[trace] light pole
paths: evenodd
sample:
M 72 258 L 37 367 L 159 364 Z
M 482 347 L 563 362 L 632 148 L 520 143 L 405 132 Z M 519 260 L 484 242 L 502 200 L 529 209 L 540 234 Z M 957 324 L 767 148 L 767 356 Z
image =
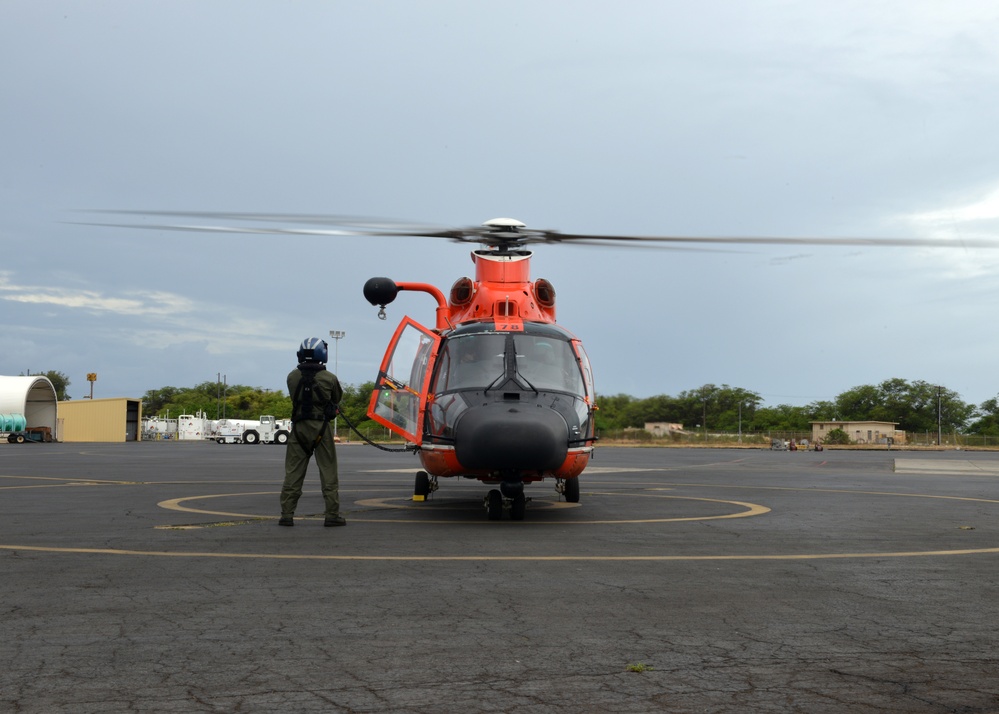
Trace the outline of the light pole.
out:
M 335 341 L 335 359 L 334 372 L 339 380 L 338 369 L 338 348 L 340 340 L 345 337 L 345 331 L 337 330 L 330 330 L 329 333 L 330 337 Z M 334 443 L 337 439 L 338 416 L 335 416 L 334 421 Z
M 941 406 L 941 395 L 942 387 L 937 385 L 938 409 L 938 434 L 937 445 L 940 446 L 942 445 L 942 426 L 941 413 L 942 415 Z

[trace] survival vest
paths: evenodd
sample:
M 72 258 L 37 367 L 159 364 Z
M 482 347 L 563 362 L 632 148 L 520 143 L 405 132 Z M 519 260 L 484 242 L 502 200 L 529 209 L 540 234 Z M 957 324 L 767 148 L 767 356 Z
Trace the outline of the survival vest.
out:
M 298 366 L 302 376 L 292 397 L 293 405 L 292 421 L 311 420 L 329 420 L 335 408 L 329 401 L 329 397 L 325 397 L 317 391 L 316 375 L 327 368 L 321 364 L 303 363 Z

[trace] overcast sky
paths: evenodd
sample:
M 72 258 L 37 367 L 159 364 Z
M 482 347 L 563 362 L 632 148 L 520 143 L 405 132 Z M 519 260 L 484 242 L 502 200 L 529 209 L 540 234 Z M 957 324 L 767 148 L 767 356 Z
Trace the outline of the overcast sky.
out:
M 0 0 L 0 375 L 57 369 L 70 377 L 73 399 L 89 394 L 86 373 L 97 372 L 94 397 L 140 397 L 149 389 L 192 386 L 225 375 L 228 383 L 282 389 L 302 338 L 346 331 L 331 359 L 347 384 L 373 380 L 390 334 L 405 314 L 433 326 L 434 302 L 423 293 L 402 294 L 381 322 L 360 292 L 369 276 L 434 283 L 444 290 L 472 269 L 468 246 L 426 239 L 209 235 L 82 226 L 76 209 L 287 212 L 365 215 L 464 227 L 501 215 L 571 232 L 682 235 L 949 238 L 953 248 L 750 247 L 712 252 L 556 246 L 537 247 L 532 272 L 556 285 L 559 322 L 584 340 L 601 393 L 646 397 L 721 383 L 758 392 L 768 405 L 808 403 L 893 377 L 941 384 L 975 405 L 999 393 L 998 251 L 964 247 L 962 240 L 999 235 L 999 4 L 982 1 L 518 2 L 243 2 Z

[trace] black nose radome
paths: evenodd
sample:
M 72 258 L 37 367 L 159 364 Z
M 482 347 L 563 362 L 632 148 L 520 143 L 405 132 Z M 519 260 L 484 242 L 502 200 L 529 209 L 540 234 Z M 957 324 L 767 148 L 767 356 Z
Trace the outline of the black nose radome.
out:
M 568 427 L 563 417 L 552 409 L 534 406 L 515 406 L 502 402 L 469 408 L 455 425 L 455 454 L 462 466 L 469 469 L 508 470 L 555 470 L 564 463 L 568 448 Z

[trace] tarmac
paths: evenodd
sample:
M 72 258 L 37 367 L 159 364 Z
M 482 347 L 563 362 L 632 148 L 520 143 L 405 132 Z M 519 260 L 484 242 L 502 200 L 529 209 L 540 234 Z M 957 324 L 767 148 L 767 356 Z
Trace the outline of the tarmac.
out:
M 526 520 L 487 521 L 483 498 L 490 487 L 471 480 L 444 479 L 424 504 L 411 500 L 417 458 L 352 444 L 338 447 L 346 528 L 325 528 L 314 464 L 292 529 L 276 526 L 284 449 L 278 446 L 148 441 L 140 444 L 0 444 L 0 712 L 792 712 L 999 712 L 999 575 L 999 452 L 778 451 L 601 447 L 582 478 L 580 504 L 565 504 L 548 481 L 530 486 Z

